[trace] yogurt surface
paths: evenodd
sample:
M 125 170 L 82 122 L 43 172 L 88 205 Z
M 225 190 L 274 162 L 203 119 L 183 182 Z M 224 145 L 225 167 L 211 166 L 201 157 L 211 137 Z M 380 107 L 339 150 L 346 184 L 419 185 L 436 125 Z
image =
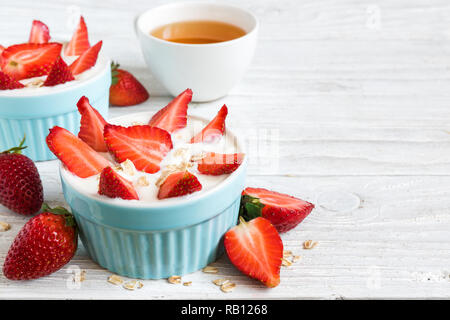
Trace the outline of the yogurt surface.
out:
M 195 175 L 198 179 L 202 186 L 202 190 L 183 196 L 159 200 L 157 197 L 159 189 L 157 182 L 168 168 L 168 166 L 182 166 L 190 162 L 191 157 L 199 156 L 203 153 L 212 152 L 227 154 L 233 153 L 242 152 L 237 141 L 232 134 L 226 134 L 220 138 L 210 142 L 206 142 L 191 144 L 189 142 L 192 137 L 203 129 L 208 122 L 195 117 L 188 117 L 187 124 L 185 128 L 176 131 L 171 134 L 173 148 L 162 161 L 160 165 L 161 170 L 156 173 L 150 174 L 137 170 L 127 161 L 121 164 L 116 163 L 109 153 L 102 153 L 102 155 L 113 163 L 116 167 L 116 171 L 123 177 L 132 182 L 139 196 L 139 200 L 125 200 L 118 198 L 111 198 L 98 194 L 99 179 L 100 174 L 83 179 L 73 174 L 62 166 L 62 173 L 66 181 L 74 188 L 80 192 L 99 199 L 113 203 L 124 205 L 131 203 L 146 205 L 150 203 L 173 203 L 180 202 L 205 192 L 214 188 L 226 180 L 230 176 L 227 174 L 218 176 L 204 175 L 197 170 L 197 164 L 193 161 L 193 166 L 187 167 L 187 170 Z M 125 126 L 146 124 L 154 113 L 139 113 L 111 120 L 110 123 Z

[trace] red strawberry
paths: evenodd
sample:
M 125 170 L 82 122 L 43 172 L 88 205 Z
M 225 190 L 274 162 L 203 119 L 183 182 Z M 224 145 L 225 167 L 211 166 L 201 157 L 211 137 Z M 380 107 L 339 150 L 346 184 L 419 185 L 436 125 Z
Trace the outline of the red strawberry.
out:
M 78 138 L 66 129 L 56 126 L 51 129 L 49 134 L 46 139 L 49 148 L 64 164 L 72 173 L 82 178 L 86 178 L 99 173 L 107 166 L 111 165 L 111 163 L 99 154 L 83 141 Z
M 27 280 L 36 279 L 50 274 L 60 269 L 70 261 L 76 252 L 78 239 L 76 225 L 73 216 L 65 209 L 61 207 L 57 207 L 52 209 L 44 205 L 43 210 L 44 212 L 30 219 L 19 232 L 8 251 L 3 268 L 3 272 L 6 278 L 13 280 Z
M 29 38 L 29 43 L 47 43 L 50 39 L 49 28 L 42 22 L 38 20 L 34 20 L 32 24 L 32 26 Z
M 261 216 L 269 220 L 277 229 L 280 233 L 288 231 L 294 228 L 313 210 L 314 206 L 313 204 L 297 198 L 284 194 L 260 188 L 247 188 L 242 193 L 241 208 L 240 214 L 247 220 L 248 220 Z
M 110 167 L 107 167 L 102 170 L 100 177 L 99 188 L 98 193 L 106 196 L 112 198 L 121 198 L 127 200 L 139 200 L 137 193 L 131 182 L 124 178 L 116 172 Z
M 15 80 L 11 77 L 5 73 L 0 71 L 0 90 L 8 90 L 22 88 L 25 86 L 19 82 Z
M 159 164 L 166 155 L 173 147 L 171 137 L 169 133 L 162 129 L 145 125 L 141 125 L 126 127 L 106 124 L 104 130 L 104 137 L 108 149 L 114 156 L 116 160 L 120 163 L 128 159 L 133 162 L 137 170 L 143 171 L 149 173 L 155 173 L 160 170 Z
M 188 105 L 192 98 L 192 89 L 187 89 L 176 97 L 165 107 L 160 110 L 153 116 L 149 122 L 149 125 L 161 128 L 171 133 L 179 129 L 186 127 L 187 121 L 187 113 Z
M 91 106 L 87 97 L 84 96 L 80 98 L 77 104 L 78 110 L 81 115 L 80 130 L 78 134 L 78 137 L 85 142 L 96 151 L 101 152 L 106 152 L 108 151 L 103 137 L 104 127 L 107 123 L 98 111 Z
M 73 74 L 74 75 L 80 74 L 81 73 L 89 69 L 95 65 L 98 57 L 99 52 L 102 46 L 102 41 L 99 41 L 98 43 L 91 47 L 79 56 L 69 67 Z
M 2 54 L 1 67 L 3 71 L 17 80 L 45 75 L 49 73 L 53 64 L 60 53 L 62 45 L 58 43 L 46 43 L 44 44 L 28 43 L 11 46 L 5 49 Z
M 4 48 L 1 44 L 0 47 L 0 71 L 2 67 L 2 54 L 5 49 L 5 46 Z
M 66 56 L 79 56 L 83 54 L 87 50 L 91 47 L 88 38 L 88 34 L 87 27 L 85 23 L 84 19 L 81 15 L 79 23 L 73 35 L 71 40 L 66 47 L 64 52 Z
M 233 265 L 245 274 L 260 281 L 269 287 L 276 287 L 280 281 L 280 267 L 282 262 L 283 252 L 283 243 L 277 231 L 270 221 L 261 217 L 245 222 L 241 216 L 239 225 L 232 228 L 225 234 L 224 245 L 228 256 Z
M 132 74 L 127 71 L 120 69 L 118 69 L 119 65 L 113 62 L 111 65 L 112 83 L 110 89 L 110 101 L 111 105 L 120 106 L 130 106 L 135 105 L 141 103 L 145 101 L 149 98 L 149 93 L 145 88 Z
M 64 61 L 61 57 L 58 57 L 53 65 L 51 70 L 46 79 L 43 85 L 46 86 L 53 86 L 67 82 L 75 79 L 66 63 Z
M 181 196 L 195 192 L 201 190 L 202 186 L 195 175 L 187 171 L 181 171 L 173 173 L 167 177 L 161 185 L 159 191 L 158 195 L 158 199 L 162 199 Z
M 244 154 L 240 153 L 230 154 L 221 154 L 212 152 L 208 152 L 206 156 L 199 161 L 198 166 L 198 171 L 203 174 L 210 175 L 216 175 L 229 174 L 235 171 L 239 167 L 243 160 Z
M 214 119 L 198 134 L 191 139 L 190 143 L 207 142 L 211 142 L 220 137 L 224 134 L 225 130 L 225 121 L 228 111 L 226 105 L 223 105 Z
M 43 189 L 41 180 L 37 169 L 32 160 L 20 153 L 25 147 L 23 146 L 25 139 L 24 137 L 19 146 L 0 153 L 0 203 L 14 212 L 25 215 L 33 214 L 39 211 L 43 202 Z

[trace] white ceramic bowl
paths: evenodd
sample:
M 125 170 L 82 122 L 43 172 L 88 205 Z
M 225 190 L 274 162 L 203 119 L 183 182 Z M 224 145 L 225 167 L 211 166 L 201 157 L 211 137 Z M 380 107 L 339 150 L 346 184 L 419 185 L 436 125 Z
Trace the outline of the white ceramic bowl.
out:
M 226 4 L 199 2 L 185 2 L 165 5 L 148 10 L 137 17 L 135 21 L 135 28 L 145 60 L 152 73 L 174 97 L 187 88 L 191 88 L 194 92 L 193 101 L 210 101 L 225 96 L 242 77 L 253 57 L 257 39 L 258 21 L 254 15 L 240 8 Z M 229 23 L 237 26 L 246 31 L 245 35 L 236 39 L 223 42 L 207 44 L 188 44 L 171 42 L 154 37 L 149 33 L 156 28 L 171 23 L 192 20 L 211 20 Z

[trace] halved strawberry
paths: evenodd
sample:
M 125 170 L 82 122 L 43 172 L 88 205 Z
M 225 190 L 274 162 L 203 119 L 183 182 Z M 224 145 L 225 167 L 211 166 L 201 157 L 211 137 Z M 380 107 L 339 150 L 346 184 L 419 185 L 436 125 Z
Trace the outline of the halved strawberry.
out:
M 22 88 L 25 86 L 8 75 L 3 72 L 0 71 L 0 90 L 8 90 Z
M 214 119 L 212 119 L 210 123 L 198 134 L 191 139 L 190 143 L 211 142 L 220 137 L 224 134 L 225 130 L 225 120 L 228 113 L 227 105 L 223 105 Z
M 186 127 L 187 121 L 187 113 L 188 105 L 192 99 L 192 89 L 186 89 L 186 90 L 173 99 L 168 105 L 160 110 L 153 116 L 149 122 L 149 125 L 152 126 L 161 128 L 171 133 L 179 129 Z
M 102 46 L 102 41 L 99 41 L 98 43 L 91 47 L 78 57 L 69 67 L 73 74 L 74 75 L 80 74 L 81 73 L 89 69 L 95 65 L 98 57 L 99 52 Z
M 55 61 L 60 54 L 62 46 L 60 43 L 46 43 L 44 44 L 28 43 L 11 46 L 5 49 L 2 54 L 1 67 L 3 71 L 17 80 L 45 75 L 49 73 Z
M 87 50 L 91 47 L 88 38 L 88 31 L 83 17 L 81 15 L 79 23 L 73 35 L 71 40 L 66 47 L 64 52 L 66 56 L 79 56 L 83 54 Z
M 269 220 L 260 217 L 247 222 L 240 218 L 240 224 L 232 228 L 225 234 L 224 245 L 228 256 L 231 262 L 242 272 L 247 275 L 260 281 L 269 287 L 276 287 L 280 282 L 280 270 L 283 254 L 283 243 L 275 227 L 271 224 Z
M 106 152 L 108 151 L 105 143 L 103 134 L 104 128 L 107 123 L 98 111 L 90 105 L 88 97 L 83 96 L 79 100 L 77 104 L 78 110 L 81 116 L 80 126 L 80 130 L 78 134 L 78 137 L 85 142 L 96 151 L 101 152 Z
M 109 166 L 102 170 L 100 177 L 98 193 L 106 196 L 112 198 L 121 198 L 127 200 L 139 200 L 137 193 L 131 181 L 129 181 L 123 177 L 115 171 Z
M 181 196 L 195 192 L 201 190 L 202 186 L 195 175 L 187 171 L 181 171 L 173 173 L 167 177 L 161 185 L 159 191 L 158 195 L 158 199 L 162 199 Z
M 61 57 L 58 57 L 53 65 L 51 70 L 46 79 L 43 85 L 46 86 L 53 86 L 67 82 L 75 79 L 66 63 L 64 61 Z
M 239 167 L 242 162 L 244 158 L 244 153 L 224 154 L 209 152 L 205 157 L 201 159 L 198 163 L 198 171 L 203 174 L 210 175 L 216 175 L 229 174 L 235 171 Z
M 108 149 L 114 156 L 116 160 L 120 163 L 128 159 L 133 162 L 137 170 L 143 171 L 149 173 L 155 173 L 161 169 L 159 165 L 162 160 L 173 147 L 170 134 L 165 130 L 155 127 L 151 127 L 147 125 L 140 125 L 125 127 L 110 124 L 106 124 L 104 128 L 104 138 Z
M 240 214 L 247 220 L 248 220 L 261 216 L 269 220 L 277 229 L 280 233 L 285 232 L 294 228 L 307 217 L 314 208 L 314 204 L 308 202 L 288 195 L 261 188 L 246 188 L 242 193 Z
M 83 141 L 64 128 L 56 126 L 51 129 L 49 134 L 46 139 L 47 144 L 49 148 L 66 166 L 69 171 L 82 178 L 86 178 L 99 173 L 106 167 L 111 165 L 111 163 L 99 154 Z
M 34 20 L 32 23 L 32 26 L 29 38 L 29 43 L 47 43 L 50 39 L 49 28 L 42 22 L 38 20 Z

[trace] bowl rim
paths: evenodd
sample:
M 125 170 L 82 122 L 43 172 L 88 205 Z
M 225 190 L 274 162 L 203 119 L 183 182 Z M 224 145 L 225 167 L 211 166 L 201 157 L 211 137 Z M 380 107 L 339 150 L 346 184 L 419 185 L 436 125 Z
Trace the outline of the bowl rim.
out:
M 148 203 L 138 200 L 127 200 L 119 201 L 122 199 L 112 199 L 105 197 L 105 199 L 92 195 L 77 188 L 70 184 L 66 176 L 73 175 L 69 170 L 68 171 L 60 160 L 59 163 L 59 170 L 61 179 L 65 182 L 66 186 L 93 201 L 102 203 L 102 204 L 125 209 L 129 208 L 146 210 L 147 209 L 174 209 L 186 206 L 200 201 L 235 181 L 238 176 L 244 173 L 248 162 L 248 157 L 239 138 L 233 133 L 227 129 L 226 129 L 225 133 L 231 136 L 236 142 L 237 149 L 241 150 L 241 152 L 245 154 L 244 159 L 240 166 L 224 180 L 205 192 L 199 193 L 194 193 L 189 197 L 175 202 L 157 201 Z M 143 112 L 137 112 L 109 119 L 108 121 L 119 121 L 123 118 L 126 118 L 132 116 L 154 114 L 154 113 L 147 111 Z M 208 120 L 200 116 L 192 115 L 188 115 L 188 119 L 191 118 L 208 122 Z M 113 202 L 110 200 L 120 200 Z
M 156 42 L 170 46 L 179 47 L 202 48 L 206 48 L 227 46 L 238 42 L 246 40 L 258 31 L 259 27 L 259 22 L 256 16 L 248 10 L 235 5 L 224 3 L 218 2 L 196 1 L 192 1 L 188 2 L 177 2 L 160 5 L 146 10 L 136 16 L 134 20 L 135 32 L 141 34 L 145 37 Z M 251 30 L 244 35 L 240 37 L 230 40 L 220 42 L 203 44 L 193 44 L 173 42 L 161 39 L 156 37 L 152 35 L 149 31 L 145 32 L 140 27 L 143 16 L 151 11 L 160 9 L 173 7 L 175 8 L 181 6 L 210 6 L 232 8 L 243 12 L 249 15 L 253 19 L 254 24 Z
M 32 91 L 19 94 L 20 89 L 10 90 L 0 90 L 0 98 L 15 99 L 36 98 L 47 97 L 63 93 L 67 91 L 76 90 L 87 85 L 89 85 L 93 82 L 104 76 L 106 71 L 107 73 L 110 68 L 111 64 L 111 59 L 104 55 L 99 55 L 97 62 L 102 62 L 101 69 L 93 76 L 83 81 L 79 81 L 78 83 L 69 85 L 64 87 L 57 88 L 57 86 L 52 88 L 55 89 L 50 91 L 44 92 L 39 92 L 39 90 Z

